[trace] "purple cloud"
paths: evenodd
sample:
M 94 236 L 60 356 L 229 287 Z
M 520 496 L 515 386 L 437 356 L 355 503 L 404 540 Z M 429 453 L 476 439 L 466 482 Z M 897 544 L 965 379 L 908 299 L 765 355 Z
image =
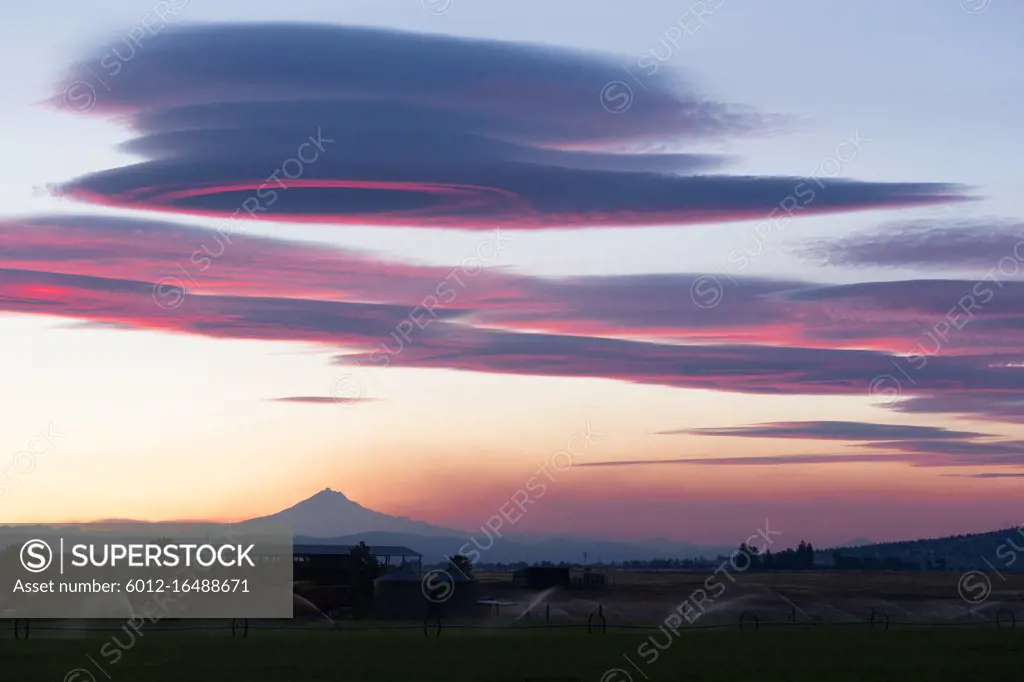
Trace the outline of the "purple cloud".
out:
M 805 256 L 831 266 L 868 266 L 932 268 L 936 267 L 955 268 L 978 267 L 988 269 L 998 268 L 1002 260 L 1006 271 L 1018 272 L 1024 259 L 1024 223 L 1017 220 L 994 218 L 979 218 L 972 220 L 925 220 L 889 223 L 881 226 L 877 231 L 833 240 L 819 240 L 803 248 L 800 252 Z
M 778 422 L 739 427 L 684 429 L 658 432 L 659 435 L 693 434 L 697 435 L 766 438 L 776 438 L 855 441 L 884 439 L 888 440 L 907 439 L 959 439 L 980 437 L 986 434 L 966 431 L 957 431 L 939 427 L 845 421 L 808 421 L 806 422 Z
M 105 45 L 76 64 L 53 103 L 68 106 L 69 88 L 93 89 L 92 113 L 124 116 L 138 135 L 125 149 L 146 161 L 87 175 L 58 188 L 61 194 L 98 204 L 173 213 L 367 225 L 489 229 L 496 223 L 520 229 L 703 223 L 765 217 L 781 205 L 796 215 L 957 202 L 966 198 L 962 187 L 947 184 L 708 174 L 728 159 L 686 150 L 706 141 L 775 130 L 779 118 L 703 96 L 665 73 L 654 74 L 628 99 L 626 116 L 609 113 L 604 87 L 622 76 L 619 65 L 607 56 L 547 47 L 344 26 L 245 23 L 166 27 L 128 61 L 104 60 L 111 48 Z M 97 68 L 117 87 L 98 89 Z

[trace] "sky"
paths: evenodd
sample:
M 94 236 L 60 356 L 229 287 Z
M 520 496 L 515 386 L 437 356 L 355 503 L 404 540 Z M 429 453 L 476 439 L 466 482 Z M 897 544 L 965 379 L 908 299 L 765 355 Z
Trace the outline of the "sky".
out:
M 12 5 L 0 33 L 6 73 L 0 95 L 0 320 L 0 514 L 9 522 L 81 521 L 101 518 L 237 520 L 272 513 L 329 486 L 369 508 L 473 532 L 542 471 L 548 484 L 513 531 L 726 544 L 746 538 L 767 520 L 792 540 L 826 546 L 859 537 L 887 540 L 991 530 L 1019 524 L 1024 483 L 1024 276 L 1024 200 L 1019 176 L 1023 7 L 1005 0 L 866 0 L 855 5 L 747 0 L 475 3 L 465 0 L 124 1 Z

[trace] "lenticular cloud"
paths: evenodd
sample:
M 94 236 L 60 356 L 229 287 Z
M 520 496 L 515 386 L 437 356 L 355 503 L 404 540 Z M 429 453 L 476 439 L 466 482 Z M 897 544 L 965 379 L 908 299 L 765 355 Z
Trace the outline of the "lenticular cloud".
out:
M 627 109 L 607 110 L 601 96 L 604 86 L 622 76 L 617 64 L 603 56 L 553 48 L 349 27 L 293 24 L 224 25 L 164 29 L 133 52 L 132 59 L 109 64 L 110 45 L 79 61 L 55 102 L 81 111 L 82 98 L 91 114 L 124 116 L 137 134 L 124 148 L 144 158 L 140 163 L 89 174 L 58 188 L 64 195 L 97 204 L 174 213 L 336 223 L 491 229 L 495 225 L 526 228 L 687 224 L 763 217 L 795 191 L 800 178 L 712 174 L 726 159 L 693 151 L 707 141 L 769 130 L 779 120 L 739 106 L 708 100 L 660 73 L 646 80 L 644 90 L 625 92 Z M 958 199 L 957 187 L 930 183 L 879 183 L 817 179 L 799 206 L 800 214 L 928 204 Z

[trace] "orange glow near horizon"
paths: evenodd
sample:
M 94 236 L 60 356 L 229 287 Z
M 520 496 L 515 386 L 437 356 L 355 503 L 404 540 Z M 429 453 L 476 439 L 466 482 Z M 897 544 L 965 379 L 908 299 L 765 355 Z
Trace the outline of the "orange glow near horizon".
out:
M 20 387 L 17 421 L 30 426 L 1 433 L 3 450 L 14 454 L 51 420 L 68 436 L 1 500 L 6 522 L 59 522 L 128 517 L 143 521 L 197 519 L 228 522 L 274 513 L 329 487 L 370 509 L 470 532 L 491 517 L 588 423 L 599 434 L 587 448 L 577 443 L 575 462 L 860 453 L 867 450 L 839 441 L 654 434 L 658 431 L 736 426 L 791 420 L 852 420 L 883 424 L 935 425 L 936 418 L 896 413 L 869 405 L 860 397 L 761 396 L 643 386 L 608 380 L 543 378 L 395 368 L 382 372 L 368 389 L 375 402 L 351 407 L 275 403 L 266 398 L 289 394 L 322 395 L 339 369 L 325 376 L 322 354 L 279 353 L 295 344 L 277 344 L 269 355 L 266 343 L 92 330 L 59 333 L 41 324 L 37 335 L 6 336 L 11 347 L 0 368 Z M 883 539 L 984 530 L 1016 523 L 1023 480 L 954 478 L 981 469 L 914 467 L 904 463 L 862 462 L 763 466 L 669 464 L 604 467 L 573 466 L 550 481 L 543 497 L 534 496 L 515 532 L 571 534 L 621 538 L 653 536 L 708 543 L 740 533 L 758 516 L 776 517 L 818 542 L 842 542 L 857 534 Z M 1021 426 L 958 420 L 947 427 L 1020 439 Z M 54 372 L 35 376 L 19 358 L 48 358 Z M 102 402 L 67 386 L 103 386 Z M 289 377 L 284 389 L 274 384 L 276 375 Z M 118 414 L 117 428 L 110 429 L 109 414 Z M 204 357 L 202 365 L 181 359 Z

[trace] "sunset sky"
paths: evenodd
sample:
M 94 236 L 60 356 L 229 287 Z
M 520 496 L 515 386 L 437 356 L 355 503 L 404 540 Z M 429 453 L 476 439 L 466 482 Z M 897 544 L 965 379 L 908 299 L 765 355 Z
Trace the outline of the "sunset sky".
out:
M 0 514 L 8 523 L 109 518 L 237 520 L 272 513 L 329 486 L 369 508 L 472 532 L 572 442 L 574 459 L 516 525 L 514 531 L 732 544 L 764 525 L 818 545 L 992 530 L 1021 523 L 1024 510 L 1024 195 L 1020 176 L 1024 5 L 1006 0 L 867 0 L 857 3 L 639 0 L 631 3 L 439 0 L 61 1 L 12 4 L 0 29 L 6 74 L 0 96 L 0 212 L 0 467 Z

